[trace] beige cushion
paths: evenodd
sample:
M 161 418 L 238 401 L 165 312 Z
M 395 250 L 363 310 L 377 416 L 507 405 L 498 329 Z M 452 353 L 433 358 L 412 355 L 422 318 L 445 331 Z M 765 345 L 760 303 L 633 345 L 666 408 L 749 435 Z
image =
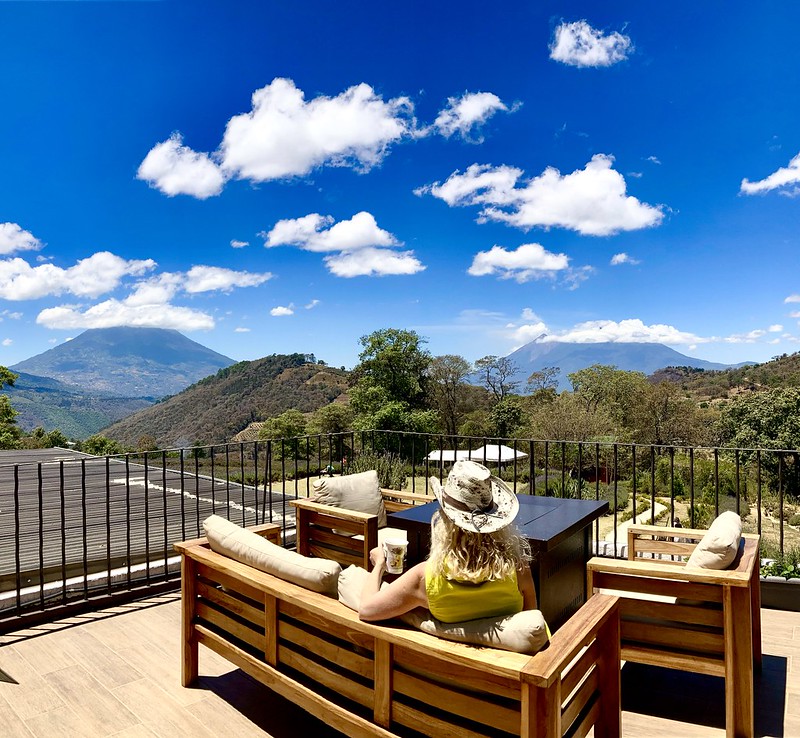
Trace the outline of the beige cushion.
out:
M 527 610 L 512 615 L 485 618 L 455 623 L 443 623 L 432 616 L 427 610 L 419 608 L 401 617 L 403 621 L 439 638 L 522 653 L 536 653 L 548 642 L 547 628 L 542 613 L 538 610 Z
M 742 524 L 740 516 L 731 510 L 723 513 L 713 521 L 707 532 L 698 544 L 688 560 L 685 566 L 721 570 L 727 568 L 735 559 L 740 545 L 742 530 Z
M 378 528 L 386 527 L 386 514 L 377 473 L 374 469 L 361 473 L 330 478 L 321 478 L 314 482 L 313 487 L 314 493 L 312 500 L 319 503 L 378 516 Z
M 216 515 L 212 515 L 203 522 L 203 527 L 211 548 L 215 552 L 265 572 L 313 591 L 322 593 L 333 597 L 337 597 L 337 584 L 341 568 L 338 563 L 330 560 L 309 558 L 285 549 L 238 525 Z
M 533 653 L 539 650 L 546 644 L 548 637 L 547 627 L 541 612 L 537 610 L 525 611 L 509 616 L 486 618 L 458 623 L 443 623 L 432 617 L 428 611 L 422 608 L 418 608 L 400 617 L 402 621 L 425 632 L 440 638 L 457 641 L 474 645 L 485 646 L 522 653 Z M 350 566 L 343 570 L 339 578 L 339 601 L 354 610 L 358 610 L 362 590 L 367 573 L 362 567 Z

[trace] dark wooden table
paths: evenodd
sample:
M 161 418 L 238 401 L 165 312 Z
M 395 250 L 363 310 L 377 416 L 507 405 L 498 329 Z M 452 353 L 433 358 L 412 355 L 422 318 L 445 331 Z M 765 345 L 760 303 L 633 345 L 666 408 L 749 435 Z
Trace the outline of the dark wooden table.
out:
M 592 523 L 610 509 L 607 501 L 563 499 L 519 494 L 520 510 L 516 523 L 521 532 L 530 542 L 534 557 L 531 567 L 539 605 L 552 631 L 556 631 L 587 599 L 585 565 L 591 554 Z M 437 501 L 388 515 L 388 526 L 406 530 L 409 539 L 408 560 L 411 566 L 424 559 L 429 551 L 431 518 L 438 507 Z

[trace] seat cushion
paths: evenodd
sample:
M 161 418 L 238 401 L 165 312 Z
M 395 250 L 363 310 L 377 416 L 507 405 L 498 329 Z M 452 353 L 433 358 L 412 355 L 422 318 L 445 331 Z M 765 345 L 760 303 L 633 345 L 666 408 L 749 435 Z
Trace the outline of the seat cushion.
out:
M 432 617 L 429 611 L 422 608 L 418 608 L 398 618 L 407 624 L 431 635 L 448 640 L 522 653 L 534 653 L 542 648 L 549 640 L 549 632 L 541 612 L 537 610 L 524 611 L 508 616 L 486 618 L 456 623 L 443 623 Z M 340 574 L 338 588 L 340 601 L 352 609 L 358 610 L 362 590 L 367 573 L 362 567 L 349 566 Z
M 720 570 L 728 568 L 735 559 L 739 549 L 742 532 L 742 524 L 740 516 L 732 511 L 726 511 L 715 519 L 687 561 L 686 566 Z
M 336 507 L 378 516 L 378 528 L 385 527 L 387 522 L 384 504 L 379 484 L 378 476 L 376 470 L 371 470 L 361 473 L 330 478 L 322 477 L 314 482 L 312 501 Z
M 432 616 L 426 609 L 419 608 L 401 617 L 404 622 L 436 637 L 470 644 L 529 654 L 539 651 L 547 642 L 549 638 L 548 630 L 542 613 L 538 610 L 524 610 L 513 615 L 490 617 L 456 623 L 443 623 Z
M 336 562 L 325 559 L 317 559 L 303 556 L 293 551 L 287 550 L 263 538 L 259 535 L 219 516 L 213 514 L 202 523 L 211 548 L 215 552 L 272 575 L 283 580 L 288 581 L 313 591 L 333 597 L 337 597 L 337 587 L 341 566 Z

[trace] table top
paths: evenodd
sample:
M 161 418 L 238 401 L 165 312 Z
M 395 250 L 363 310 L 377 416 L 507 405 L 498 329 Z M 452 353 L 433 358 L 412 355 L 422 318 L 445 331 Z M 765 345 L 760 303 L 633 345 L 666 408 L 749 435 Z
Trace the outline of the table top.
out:
M 549 551 L 578 531 L 583 529 L 609 510 L 608 501 L 564 499 L 559 498 L 518 494 L 520 509 L 516 522 L 520 532 L 530 541 L 534 551 Z M 429 525 L 434 512 L 438 509 L 438 502 L 434 502 L 416 506 L 389 515 L 389 525 L 393 527 L 404 527 L 403 522 Z M 399 521 L 400 525 L 395 525 L 392 521 Z

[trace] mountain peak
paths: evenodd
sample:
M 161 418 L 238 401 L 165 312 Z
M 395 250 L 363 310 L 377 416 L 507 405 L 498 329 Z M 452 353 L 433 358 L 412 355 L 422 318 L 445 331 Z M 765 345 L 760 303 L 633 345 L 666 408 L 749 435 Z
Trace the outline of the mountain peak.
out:
M 723 370 L 731 366 L 686 356 L 662 344 L 628 342 L 570 343 L 555 341 L 543 341 L 547 334 L 543 334 L 513 352 L 507 357 L 519 367 L 513 378 L 523 385 L 533 372 L 540 371 L 546 367 L 560 368 L 559 391 L 570 388 L 568 374 L 596 364 L 612 365 L 622 370 L 642 372 L 649 375 L 668 366 L 685 366 L 707 370 Z
M 71 340 L 9 367 L 13 370 L 50 378 L 94 392 L 101 392 L 124 397 L 161 397 L 179 392 L 195 382 L 235 362 L 231 359 L 193 341 L 176 330 L 139 327 L 116 327 L 87 330 Z

